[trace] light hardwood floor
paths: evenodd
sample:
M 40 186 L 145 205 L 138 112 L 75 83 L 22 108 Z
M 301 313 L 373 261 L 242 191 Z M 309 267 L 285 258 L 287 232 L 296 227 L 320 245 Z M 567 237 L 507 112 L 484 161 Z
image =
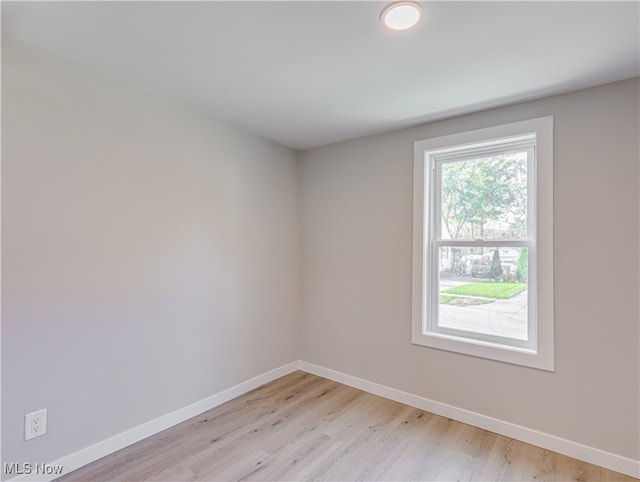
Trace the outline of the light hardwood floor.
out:
M 143 481 L 274 480 L 325 480 L 526 481 L 638 481 L 621 474 L 370 394 L 303 372 L 296 372 L 265 385 L 196 417 L 117 452 L 62 477 L 59 481 Z

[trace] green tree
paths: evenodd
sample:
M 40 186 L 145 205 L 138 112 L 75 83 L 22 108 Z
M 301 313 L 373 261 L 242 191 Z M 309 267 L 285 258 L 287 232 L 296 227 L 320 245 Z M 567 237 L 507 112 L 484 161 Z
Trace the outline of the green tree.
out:
M 489 273 L 489 277 L 493 280 L 497 280 L 503 272 L 500 256 L 498 247 L 494 251 L 494 252 Z
M 441 191 L 442 221 L 451 239 L 465 238 L 470 239 L 479 239 L 483 237 L 485 225 L 488 220 L 507 222 L 510 227 L 521 233 L 526 229 L 526 159 L 515 153 L 442 164 Z
M 517 264 L 516 279 L 519 282 L 526 282 L 528 279 L 528 265 L 527 256 L 528 250 L 524 248 L 520 250 L 520 254 L 518 258 Z

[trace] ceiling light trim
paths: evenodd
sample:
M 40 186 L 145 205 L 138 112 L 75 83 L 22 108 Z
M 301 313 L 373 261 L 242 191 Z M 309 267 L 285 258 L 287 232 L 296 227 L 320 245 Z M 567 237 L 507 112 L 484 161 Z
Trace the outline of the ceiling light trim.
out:
M 423 8 L 419 3 L 412 1 L 399 1 L 390 4 L 385 7 L 381 13 L 380 18 L 382 25 L 391 30 L 398 31 L 408 30 L 416 26 L 423 19 Z

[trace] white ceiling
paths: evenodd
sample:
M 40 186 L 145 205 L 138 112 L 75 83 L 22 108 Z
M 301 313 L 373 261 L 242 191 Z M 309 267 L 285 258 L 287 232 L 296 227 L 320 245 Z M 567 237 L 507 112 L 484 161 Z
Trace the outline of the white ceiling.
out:
M 638 76 L 640 72 L 640 2 L 421 2 L 427 18 L 410 32 L 388 32 L 377 20 L 385 2 L 308 2 L 2 2 L 2 31 L 21 40 L 89 66 L 153 92 L 183 102 L 194 109 L 294 148 L 303 149 L 400 128 L 450 116 Z

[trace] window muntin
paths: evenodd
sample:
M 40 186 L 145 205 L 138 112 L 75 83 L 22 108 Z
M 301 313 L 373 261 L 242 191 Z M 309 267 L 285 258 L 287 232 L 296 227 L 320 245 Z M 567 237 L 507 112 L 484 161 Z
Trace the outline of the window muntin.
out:
M 552 192 L 552 117 L 416 142 L 414 218 L 414 279 L 413 343 L 550 370 L 553 366 L 553 281 L 552 204 L 550 196 Z M 542 264 L 539 259 L 539 226 L 542 226 L 542 250 L 546 256 Z M 539 264 L 546 284 L 540 291 Z M 540 206 L 545 217 L 541 223 L 538 218 Z M 540 202 L 540 192 L 546 195 Z

